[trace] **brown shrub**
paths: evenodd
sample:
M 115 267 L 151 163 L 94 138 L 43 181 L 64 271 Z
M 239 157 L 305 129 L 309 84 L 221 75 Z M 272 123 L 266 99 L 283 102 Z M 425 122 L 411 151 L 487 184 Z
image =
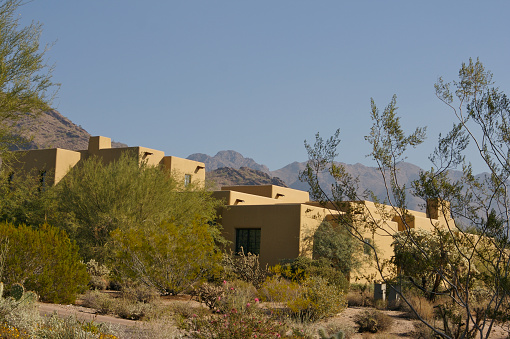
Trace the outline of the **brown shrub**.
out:
M 360 313 L 355 317 L 354 321 L 359 327 L 358 332 L 369 332 L 373 333 L 380 332 L 384 332 L 392 326 L 394 319 L 386 314 L 380 311 L 376 310 L 367 310 Z

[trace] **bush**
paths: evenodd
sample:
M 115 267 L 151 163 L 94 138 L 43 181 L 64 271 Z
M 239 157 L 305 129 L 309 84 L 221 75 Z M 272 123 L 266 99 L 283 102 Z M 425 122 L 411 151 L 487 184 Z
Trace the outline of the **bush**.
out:
M 383 332 L 390 328 L 393 323 L 394 319 L 382 312 L 377 310 L 368 310 L 358 314 L 355 318 L 355 322 L 359 327 L 358 331 L 361 332 L 371 332 L 369 333 Z
M 245 255 L 243 251 L 235 255 L 232 253 L 228 254 L 224 253 L 222 263 L 225 275 L 232 280 L 237 279 L 250 283 L 257 289 L 261 287 L 268 275 L 267 265 L 265 268 L 261 268 L 259 260 L 259 256 L 249 253 Z
M 109 278 L 110 270 L 106 266 L 99 263 L 93 259 L 86 263 L 87 271 L 90 276 L 89 287 L 93 289 L 105 290 L 109 284 Z
M 274 309 L 273 311 L 282 315 L 289 316 L 294 319 L 301 322 L 311 322 L 332 316 L 342 311 L 346 306 L 344 292 L 337 286 L 328 284 L 325 278 L 317 277 L 309 277 L 299 285 L 296 281 L 291 281 L 284 278 L 275 276 L 267 280 L 260 290 L 261 296 L 265 301 L 280 302 L 284 303 L 285 309 Z
M 121 294 L 124 299 L 145 303 L 150 303 L 154 302 L 159 299 L 159 294 L 157 290 L 151 287 L 147 286 L 143 284 L 137 284 L 135 285 L 131 285 L 125 286 L 122 290 Z
M 257 302 L 256 294 L 257 292 L 253 285 L 242 281 L 228 282 L 224 280 L 220 287 L 218 286 L 207 283 L 203 284 L 193 292 L 194 296 L 198 301 L 203 302 L 211 309 L 217 312 L 226 313 L 233 309 L 244 310 L 248 304 L 248 306 Z
M 286 331 L 286 327 L 281 323 L 273 320 L 259 310 L 253 305 L 248 305 L 242 310 L 232 309 L 225 313 L 218 313 L 208 316 L 200 316 L 196 315 L 189 319 L 186 329 L 191 337 L 208 339 L 221 338 L 243 339 L 248 338 L 271 338 L 280 337 Z
M 85 265 L 81 262 L 76 244 L 69 239 L 65 232 L 49 225 L 43 225 L 37 230 L 23 224 L 17 227 L 11 224 L 1 222 L 0 227 L 0 239 L 4 239 L 6 247 L 2 280 L 8 286 L 21 281 L 27 289 L 35 291 L 40 296 L 41 300 L 57 303 L 71 303 L 75 301 L 77 294 L 85 290 L 89 280 Z
M 113 298 L 107 294 L 97 291 L 88 291 L 83 298 L 83 306 L 93 308 L 100 314 L 113 314 L 125 319 L 138 320 L 146 317 L 150 317 L 158 313 L 158 306 L 153 302 L 143 302 L 128 298 L 123 297 L 119 298 Z
M 220 269 L 221 254 L 217 250 L 214 238 L 211 232 L 211 226 L 201 220 L 195 220 L 187 225 L 179 225 L 172 222 L 164 222 L 158 225 L 142 225 L 125 230 L 116 229 L 111 235 L 115 243 L 116 263 L 122 277 L 143 284 L 154 286 L 162 294 L 177 294 L 184 291 L 194 284 L 216 274 Z
M 338 270 L 333 267 L 331 261 L 325 258 L 321 258 L 316 260 L 305 257 L 299 257 L 282 265 L 278 265 L 272 269 L 274 272 L 281 275 L 286 278 L 297 282 L 301 282 L 312 276 L 322 277 L 331 285 L 335 285 L 345 292 L 349 290 L 349 282 L 344 273 Z

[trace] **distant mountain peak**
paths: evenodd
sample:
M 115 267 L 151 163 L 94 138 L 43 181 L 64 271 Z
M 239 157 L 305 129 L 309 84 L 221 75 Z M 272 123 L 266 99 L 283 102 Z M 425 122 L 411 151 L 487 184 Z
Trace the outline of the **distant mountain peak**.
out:
M 241 167 L 245 167 L 249 168 L 266 173 L 266 174 L 270 174 L 270 170 L 267 166 L 259 164 L 251 158 L 246 158 L 240 153 L 236 151 L 230 150 L 219 151 L 214 157 L 201 153 L 194 153 L 187 157 L 187 159 L 203 162 L 205 165 L 207 171 L 211 171 L 215 170 L 219 168 L 227 167 L 235 169 L 240 169 Z
M 252 169 L 247 167 L 243 167 L 236 169 L 229 167 L 224 167 L 209 171 L 206 172 L 206 178 L 216 184 L 215 189 L 219 189 L 223 186 L 240 185 L 275 185 L 285 187 L 289 187 L 282 180 L 276 177 L 272 177 L 264 172 Z

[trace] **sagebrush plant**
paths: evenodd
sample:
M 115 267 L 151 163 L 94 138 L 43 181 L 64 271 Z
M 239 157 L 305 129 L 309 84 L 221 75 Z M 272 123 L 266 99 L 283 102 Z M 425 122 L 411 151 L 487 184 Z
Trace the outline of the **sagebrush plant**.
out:
M 63 318 L 55 314 L 48 317 L 42 317 L 39 313 L 37 305 L 33 299 L 24 299 L 17 301 L 10 297 L 6 298 L 0 298 L 0 338 L 33 338 L 37 339 L 56 338 L 85 338 L 83 339 L 94 338 L 112 339 L 116 338 L 115 331 L 111 326 L 104 324 L 97 324 L 93 322 L 85 322 L 79 321 L 74 317 Z
M 114 298 L 104 293 L 94 290 L 86 292 L 83 298 L 83 306 L 89 307 L 95 309 L 100 314 L 110 314 L 118 316 L 125 319 L 136 320 L 148 318 L 155 316 L 160 312 L 160 305 L 154 300 L 147 302 L 139 301 L 135 298 L 130 298 L 123 296 L 119 298 Z
M 354 320 L 359 327 L 358 331 L 361 332 L 371 332 L 369 333 L 383 332 L 390 328 L 394 322 L 393 318 L 380 311 L 376 310 L 366 310 L 358 314 L 357 314 Z
M 113 333 L 115 333 L 109 325 L 105 323 L 83 322 L 78 320 L 75 316 L 71 316 L 63 318 L 54 313 L 35 329 L 33 338 L 50 339 L 99 339 L 115 339 L 119 338 Z
M 241 309 L 234 308 L 225 313 L 221 312 L 213 312 L 213 314 L 204 316 L 192 315 L 186 324 L 186 329 L 191 337 L 208 339 L 211 338 L 230 338 L 234 339 L 257 338 L 279 338 L 286 332 L 287 328 L 285 324 L 273 319 L 261 311 L 256 305 L 256 300 L 252 303 L 248 303 Z

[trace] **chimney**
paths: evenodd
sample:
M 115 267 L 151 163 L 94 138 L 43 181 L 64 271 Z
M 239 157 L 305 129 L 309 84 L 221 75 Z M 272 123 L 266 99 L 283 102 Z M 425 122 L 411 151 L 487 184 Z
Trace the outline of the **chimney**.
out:
M 443 200 L 439 198 L 432 198 L 427 200 L 426 213 L 428 218 L 435 219 L 443 218 L 443 216 L 446 220 L 451 218 L 450 207 L 450 202 L 448 201 Z
M 89 139 L 88 151 L 90 155 L 91 154 L 97 155 L 101 149 L 110 149 L 111 147 L 111 139 L 107 137 L 99 136 L 91 136 Z

